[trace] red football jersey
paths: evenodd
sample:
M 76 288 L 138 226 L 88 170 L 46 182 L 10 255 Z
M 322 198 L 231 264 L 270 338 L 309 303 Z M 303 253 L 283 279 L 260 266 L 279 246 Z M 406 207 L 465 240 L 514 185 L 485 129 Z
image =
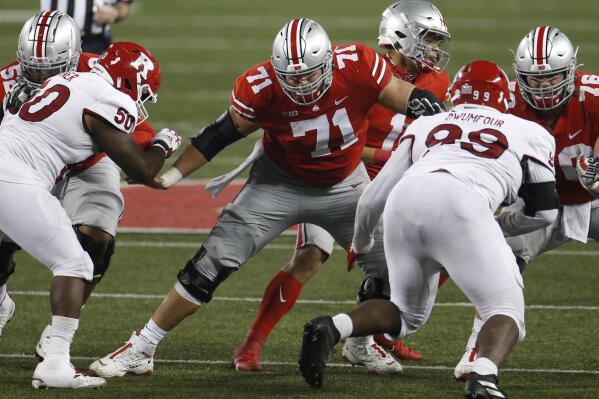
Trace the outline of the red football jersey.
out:
M 6 94 L 16 82 L 21 72 L 19 62 L 17 60 L 0 70 L 0 78 L 2 82 L 0 89 L 0 103 L 2 103 Z M 156 133 L 150 124 L 146 120 L 136 127 L 131 136 L 144 151 L 150 144 L 152 139 Z M 78 62 L 77 71 L 82 72 L 89 72 L 98 58 L 97 54 L 82 52 Z M 106 155 L 103 151 L 94 155 L 82 162 L 77 164 L 68 166 L 69 170 L 78 172 L 87 169 L 95 164 Z
M 380 92 L 389 82 L 392 76 L 391 70 L 384 58 L 373 50 L 359 43 L 333 46 L 333 80 L 328 92 L 314 104 L 300 105 L 293 102 L 282 90 L 270 61 L 263 62 L 249 69 L 237 79 L 231 98 L 231 104 L 240 115 L 264 129 L 263 143 L 265 152 L 278 167 L 298 180 L 315 187 L 330 187 L 344 180 L 359 164 L 366 137 L 368 111 L 377 100 Z
M 559 117 L 553 131 L 548 128 L 556 142 L 556 152 L 555 157 L 557 189 L 561 203 L 565 205 L 585 203 L 594 200 L 593 196 L 584 189 L 578 180 L 575 163 L 579 145 L 583 145 L 587 156 L 593 153 L 593 147 L 599 135 L 599 76 L 585 71 L 578 71 L 576 75 L 576 84 L 574 92 L 570 98 L 565 109 Z M 544 125 L 533 109 L 522 99 L 517 82 L 512 87 L 514 91 L 510 112 L 515 115 Z
M 398 144 L 400 136 L 412 120 L 404 115 L 395 112 L 384 107 L 379 104 L 375 104 L 371 109 L 368 115 L 368 121 L 369 125 L 366 142 L 366 146 L 370 147 L 379 148 L 388 151 L 395 150 Z M 448 74 L 444 71 L 438 73 L 432 72 L 411 74 L 406 71 L 401 66 L 395 65 L 388 59 L 389 65 L 393 65 L 392 70 L 393 74 L 397 77 L 414 84 L 418 88 L 431 91 L 435 96 L 444 102 L 447 98 L 450 81 Z M 373 179 L 380 171 L 383 166 L 373 165 L 366 165 L 369 175 Z

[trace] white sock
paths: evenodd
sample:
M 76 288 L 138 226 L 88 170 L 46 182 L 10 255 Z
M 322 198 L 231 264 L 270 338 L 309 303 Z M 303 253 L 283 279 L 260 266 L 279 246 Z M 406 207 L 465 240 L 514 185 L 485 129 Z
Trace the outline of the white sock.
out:
M 484 324 L 484 321 L 480 319 L 475 316 L 474 319 L 471 334 L 468 340 L 467 344 L 467 348 L 474 348 L 477 340 L 478 335 L 481 329 Z
M 148 322 L 140 332 L 140 336 L 141 335 L 147 339 L 149 343 L 155 346 L 168 334 L 168 331 L 161 329 L 151 318 Z
M 79 319 L 60 316 L 52 316 L 52 325 L 46 357 L 70 357 L 70 347 L 75 333 L 78 328 Z
M 5 284 L 0 286 L 0 303 L 1 305 L 6 295 L 7 288 L 7 284 Z
M 489 358 L 480 357 L 475 360 L 472 371 L 480 375 L 487 375 L 492 374 L 497 376 L 498 372 L 498 367 Z
M 340 334 L 340 339 L 344 339 L 350 336 L 353 330 L 353 323 L 350 317 L 346 313 L 342 313 L 332 317 L 332 319 L 334 324 Z

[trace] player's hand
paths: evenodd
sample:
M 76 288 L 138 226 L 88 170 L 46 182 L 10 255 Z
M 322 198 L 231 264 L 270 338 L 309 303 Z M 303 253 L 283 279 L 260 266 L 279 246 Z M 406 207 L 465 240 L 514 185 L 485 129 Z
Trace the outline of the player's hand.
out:
M 109 5 L 104 5 L 102 6 L 97 6 L 93 8 L 94 18 L 98 25 L 105 25 L 114 23 L 119 17 L 119 12 L 117 8 Z
M 353 270 L 355 266 L 356 259 L 361 255 L 354 251 L 354 249 L 352 244 L 350 243 L 347 248 L 347 271 L 349 272 Z
M 27 101 L 30 98 L 31 94 L 35 88 L 27 83 L 24 79 L 19 79 L 12 87 L 9 92 L 5 95 L 3 103 L 3 108 L 4 112 L 9 112 L 12 114 L 16 114 L 23 103 Z
M 181 145 L 181 138 L 173 129 L 164 128 L 157 133 L 152 139 L 151 142 L 152 146 L 157 146 L 161 148 L 165 151 L 166 158 L 170 157 Z
M 583 187 L 594 195 L 598 195 L 599 183 L 599 156 L 593 155 L 587 158 L 581 151 L 576 160 L 576 168 L 579 180 Z
M 408 101 L 408 109 L 406 115 L 414 119 L 423 116 L 433 115 L 445 111 L 444 105 L 431 91 L 414 88 Z

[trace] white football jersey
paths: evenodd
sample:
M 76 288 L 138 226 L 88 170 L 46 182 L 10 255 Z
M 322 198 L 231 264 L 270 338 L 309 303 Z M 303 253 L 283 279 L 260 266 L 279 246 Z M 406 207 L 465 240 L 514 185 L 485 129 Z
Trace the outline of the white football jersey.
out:
M 555 141 L 548 131 L 540 125 L 515 116 L 472 105 L 460 105 L 450 112 L 417 119 L 405 130 L 404 139 L 413 139 L 411 155 L 413 165 L 406 171 L 404 176 L 430 172 L 443 169 L 477 190 L 489 201 L 490 208 L 494 211 L 504 202 L 511 203 L 515 201 L 522 181 L 523 161 L 530 159 L 546 167 L 554 173 L 553 157 L 555 152 Z
M 0 180 L 20 183 L 42 185 L 51 189 L 66 164 L 78 163 L 99 151 L 86 131 L 83 122 L 83 115 L 87 113 L 101 119 L 124 133 L 129 134 L 134 130 L 138 114 L 134 101 L 127 95 L 117 90 L 99 75 L 89 72 L 68 72 L 48 80 L 22 107 L 17 114 L 13 115 L 7 112 L 0 126 Z

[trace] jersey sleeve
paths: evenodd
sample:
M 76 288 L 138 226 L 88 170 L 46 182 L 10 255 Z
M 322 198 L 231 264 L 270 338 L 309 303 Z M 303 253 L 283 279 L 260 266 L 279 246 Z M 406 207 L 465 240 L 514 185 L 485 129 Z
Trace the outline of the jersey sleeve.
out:
M 104 121 L 115 128 L 125 133 L 130 134 L 134 131 L 138 115 L 135 104 L 132 99 L 120 92 L 113 90 L 112 94 L 105 92 L 100 94 L 94 103 L 84 109 L 84 113 L 89 114 Z
M 146 150 L 151 144 L 152 139 L 156 135 L 156 131 L 154 129 L 151 124 L 146 121 L 141 122 L 135 129 L 132 135 L 133 140 L 138 144 L 141 149 Z
M 244 118 L 253 122 L 260 119 L 262 112 L 266 107 L 271 94 L 275 77 L 270 68 L 266 63 L 262 63 L 251 68 L 237 78 L 230 99 L 231 104 L 236 112 Z
M 391 80 L 392 76 L 392 69 L 388 64 L 384 57 L 379 54 L 372 49 L 364 45 L 358 43 L 355 44 L 358 57 L 358 62 L 356 63 L 347 64 L 355 66 L 360 76 L 356 81 L 364 85 L 373 90 L 378 94 Z M 345 53 L 339 51 L 343 50 L 343 47 L 342 47 L 335 49 L 335 56 L 338 57 L 337 63 L 339 68 L 340 61 Z
M 16 60 L 0 70 L 0 79 L 1 83 L 0 88 L 0 105 L 2 104 L 6 95 L 12 87 L 16 82 L 20 76 L 20 66 Z
M 553 137 L 546 129 L 534 122 L 528 122 L 527 130 L 530 132 L 526 150 L 524 154 L 524 157 L 546 167 L 555 175 L 554 157 L 556 149 L 555 141 Z

